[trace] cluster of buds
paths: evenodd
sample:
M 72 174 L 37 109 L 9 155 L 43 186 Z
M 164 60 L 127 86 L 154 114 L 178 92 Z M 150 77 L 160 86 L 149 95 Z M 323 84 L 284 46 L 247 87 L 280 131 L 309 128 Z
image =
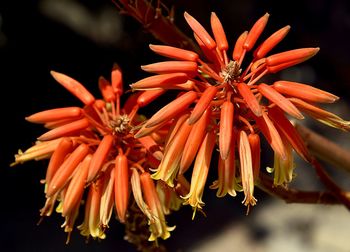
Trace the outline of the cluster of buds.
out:
M 113 67 L 110 82 L 101 76 L 98 83 L 103 99 L 96 99 L 81 83 L 61 73 L 50 72 L 56 81 L 82 101 L 83 107 L 69 107 L 52 109 L 37 113 L 26 118 L 30 122 L 43 124 L 49 131 L 40 136 L 34 146 L 16 155 L 14 165 L 30 160 L 49 159 L 46 178 L 42 181 L 45 185 L 46 202 L 41 211 L 41 216 L 50 216 L 55 205 L 59 201 L 57 209 L 65 219 L 63 226 L 66 232 L 71 233 L 81 205 L 85 201 L 85 215 L 83 223 L 78 228 L 84 236 L 103 239 L 114 209 L 115 215 L 120 222 L 125 223 L 132 219 L 130 207 L 137 207 L 147 221 L 150 233 L 148 240 L 153 241 L 158 238 L 167 239 L 174 227 L 167 227 L 165 216 L 182 205 L 189 205 L 195 210 L 201 210 L 204 204 L 202 199 L 210 168 L 217 167 L 217 178 L 210 187 L 217 190 L 217 197 L 234 196 L 242 190 L 245 196 L 243 202 L 248 208 L 255 205 L 254 188 L 259 181 L 261 146 L 261 136 L 267 141 L 274 153 L 273 173 L 275 186 L 285 185 L 292 180 L 294 167 L 293 150 L 308 163 L 314 160 L 288 116 L 302 121 L 304 114 L 332 127 L 350 131 L 350 123 L 319 107 L 317 103 L 332 103 L 338 100 L 337 96 L 306 84 L 283 80 L 268 84 L 261 81 L 263 77 L 303 62 L 316 54 L 320 48 L 302 48 L 269 55 L 270 51 L 284 39 L 291 27 L 286 26 L 275 32 L 259 45 L 255 46 L 267 23 L 270 14 L 263 15 L 249 31 L 244 32 L 238 37 L 230 57 L 228 43 L 221 23 L 215 13 L 211 14 L 212 37 L 199 22 L 186 12 L 185 19 L 193 31 L 201 53 L 165 45 L 150 45 L 151 50 L 172 60 L 142 66 L 142 70 L 156 74 L 129 85 L 134 92 L 125 100 L 124 107 L 120 105 L 123 90 L 122 75 L 118 65 Z M 140 109 L 171 90 L 177 90 L 178 96 L 148 119 L 138 113 Z M 210 163 L 216 149 L 219 153 L 217 166 Z M 244 60 L 250 51 L 252 60 L 246 64 Z

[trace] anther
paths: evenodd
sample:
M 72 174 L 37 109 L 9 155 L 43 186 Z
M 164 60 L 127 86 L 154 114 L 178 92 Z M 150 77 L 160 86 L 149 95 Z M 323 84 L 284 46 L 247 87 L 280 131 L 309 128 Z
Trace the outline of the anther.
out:
M 239 64 L 235 61 L 230 61 L 226 66 L 220 73 L 220 75 L 223 79 L 224 77 L 224 81 L 227 82 L 235 80 L 238 78 L 242 70 L 240 68 Z

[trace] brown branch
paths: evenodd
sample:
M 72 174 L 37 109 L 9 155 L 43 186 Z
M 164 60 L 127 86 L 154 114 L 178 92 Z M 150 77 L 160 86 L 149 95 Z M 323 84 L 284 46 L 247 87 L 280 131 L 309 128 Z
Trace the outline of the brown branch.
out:
M 265 174 L 261 173 L 257 185 L 257 187 L 264 191 L 272 196 L 277 197 L 283 200 L 287 203 L 293 203 L 316 204 L 340 204 L 344 203 L 340 201 L 337 197 L 331 193 L 326 191 L 321 192 L 319 191 L 301 191 L 294 189 L 281 186 L 274 186 L 272 179 Z M 343 193 L 350 200 L 350 193 Z
M 326 138 L 299 124 L 296 124 L 295 127 L 305 142 L 307 147 L 312 154 L 319 159 L 336 167 L 350 173 L 350 151 L 343 148 Z
M 311 163 L 315 169 L 317 173 L 317 174 L 322 182 L 338 200 L 350 210 L 350 200 L 349 193 L 342 190 L 331 178 L 326 172 L 321 165 L 316 159 L 313 159 Z
M 121 13 L 129 15 L 136 19 L 136 20 L 142 24 L 144 28 L 148 30 L 155 38 L 168 45 L 172 46 L 186 49 L 199 52 L 197 45 L 178 28 L 173 22 L 172 17 L 166 17 L 161 13 L 161 9 L 159 7 L 155 8 L 152 6 L 151 1 L 143 0 L 118 0 L 111 0 L 117 7 Z

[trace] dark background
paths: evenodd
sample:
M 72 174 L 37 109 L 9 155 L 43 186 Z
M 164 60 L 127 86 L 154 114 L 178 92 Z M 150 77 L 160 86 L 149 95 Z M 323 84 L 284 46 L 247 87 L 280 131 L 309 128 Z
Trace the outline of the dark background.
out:
M 133 251 L 133 247 L 123 240 L 123 226 L 112 220 L 110 229 L 107 233 L 107 239 L 101 242 L 93 241 L 86 245 L 77 231 L 73 232 L 71 243 L 65 246 L 66 235 L 60 227 L 64 220 L 57 214 L 44 220 L 40 226 L 35 225 L 39 218 L 39 210 L 44 204 L 43 186 L 39 182 L 45 175 L 46 162 L 32 162 L 9 168 L 17 149 L 27 149 L 44 130 L 39 126 L 27 123 L 23 118 L 40 110 L 63 106 L 79 106 L 80 103 L 54 81 L 49 74 L 50 69 L 65 73 L 82 82 L 92 93 L 97 94 L 97 79 L 101 74 L 108 78 L 113 62 L 117 62 L 123 70 L 125 84 L 129 84 L 146 75 L 140 71 L 139 65 L 155 62 L 153 54 L 149 52 L 148 43 L 158 43 L 132 18 L 120 15 L 112 3 L 107 0 L 82 1 L 74 3 L 85 11 L 91 20 L 85 24 L 69 26 L 70 22 L 79 22 L 79 18 L 74 19 L 73 8 L 68 1 L 56 1 L 62 5 L 48 1 L 7 1 L 1 0 L 0 5 L 0 68 L 1 103 L 0 178 L 1 207 L 0 212 L 0 250 L 5 251 L 94 251 Z M 255 21 L 267 11 L 271 14 L 269 22 L 263 36 L 267 36 L 284 25 L 290 24 L 293 28 L 278 49 L 282 50 L 303 47 L 321 47 L 320 53 L 299 69 L 311 72 L 310 76 L 302 74 L 301 79 L 313 81 L 316 86 L 332 92 L 340 97 L 348 104 L 349 97 L 350 65 L 350 4 L 346 1 L 307 0 L 303 1 L 261 1 L 257 0 L 233 1 L 191 1 L 167 1 L 170 5 L 175 4 L 176 15 L 175 23 L 182 27 L 187 34 L 192 35 L 184 21 L 182 14 L 185 10 L 198 19 L 205 27 L 209 27 L 210 12 L 215 11 L 222 21 L 232 46 L 241 32 L 250 28 Z M 241 198 L 215 199 L 215 193 L 207 190 L 205 198 L 207 218 L 199 215 L 191 222 L 191 209 L 187 207 L 170 218 L 169 225 L 178 225 L 171 238 L 166 242 L 171 251 L 188 251 L 189 245 L 193 245 L 224 227 L 228 220 L 245 218 L 249 223 L 249 217 L 245 217 L 245 208 L 240 205 Z M 349 109 L 345 104 L 345 111 L 339 109 L 345 118 L 350 118 Z M 264 196 L 258 192 L 260 198 L 257 210 L 264 205 Z M 287 76 L 299 78 L 300 72 L 287 72 Z M 103 17 L 107 14 L 112 18 L 108 23 Z M 64 15 L 71 15 L 72 21 Z M 259 232 L 252 229 L 252 234 Z M 95 31 L 105 30 L 100 33 Z

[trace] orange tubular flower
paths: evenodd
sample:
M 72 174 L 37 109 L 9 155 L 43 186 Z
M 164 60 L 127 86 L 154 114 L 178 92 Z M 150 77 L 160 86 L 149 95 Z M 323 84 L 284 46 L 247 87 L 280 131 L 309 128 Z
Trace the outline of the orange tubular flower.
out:
M 37 113 L 26 118 L 29 122 L 45 124 L 50 124 L 50 130 L 46 133 L 39 137 L 35 145 L 24 152 L 20 151 L 15 157 L 13 165 L 31 160 L 50 158 L 45 181 L 46 204 L 41 210 L 41 216 L 50 216 L 55 204 L 59 200 L 58 210 L 65 219 L 63 226 L 68 234 L 68 242 L 80 209 L 81 203 L 85 201 L 85 215 L 83 224 L 79 228 L 83 236 L 103 239 L 114 208 L 119 221 L 123 223 L 128 221 L 128 211 L 131 200 L 136 201 L 146 218 L 150 220 L 152 235 L 152 240 L 158 237 L 168 238 L 170 228 L 165 228 L 163 222 L 164 217 L 159 211 L 167 206 L 158 199 L 156 208 L 147 195 L 149 190 L 148 186 L 145 195 L 147 204 L 151 204 L 149 212 L 140 202 L 141 188 L 133 186 L 134 198 L 130 199 L 130 183 L 136 179 L 131 176 L 133 167 L 137 167 L 145 172 L 149 172 L 149 167 L 157 168 L 163 156 L 162 147 L 157 144 L 165 141 L 157 139 L 158 143 L 152 136 L 146 136 L 139 140 L 135 136 L 135 128 L 144 122 L 144 117 L 137 114 L 138 108 L 154 100 L 154 94 L 150 95 L 146 93 L 140 101 L 137 95 L 130 96 L 126 101 L 123 108 L 120 104 L 122 89 L 122 75 L 119 67 L 114 65 L 111 76 L 111 83 L 103 77 L 99 78 L 99 86 L 103 99 L 95 99 L 81 83 L 63 74 L 52 71 L 53 78 L 84 103 L 84 107 L 69 107 L 52 109 Z M 180 96 L 177 104 L 185 108 L 196 99 L 197 95 L 193 90 L 186 94 Z M 152 197 L 158 197 L 155 190 L 151 189 Z M 161 115 L 154 123 L 162 122 Z M 157 91 L 155 98 L 162 94 Z M 168 189 L 175 193 L 175 188 Z M 85 189 L 90 192 L 84 193 Z M 181 199 L 177 196 L 177 201 Z
M 180 130 L 168 132 L 172 140 L 162 163 L 168 165 L 159 167 L 153 177 L 167 182 L 176 181 L 188 170 L 192 160 L 197 159 L 193 169 L 190 193 L 185 198 L 193 208 L 202 207 L 203 203 L 201 200 L 207 172 L 207 164 L 198 165 L 205 160 L 203 145 L 208 140 L 203 138 L 204 134 L 217 136 L 216 143 L 220 152 L 218 179 L 211 187 L 219 190 L 217 194 L 220 198 L 226 194 L 235 195 L 235 188 L 243 187 L 246 205 L 254 205 L 256 201 L 253 196 L 254 184 L 258 179 L 260 168 L 260 140 L 263 135 L 275 153 L 275 184 L 279 185 L 291 181 L 293 167 L 290 155 L 293 148 L 304 160 L 310 162 L 311 158 L 299 135 L 287 118 L 286 113 L 301 121 L 305 114 L 331 126 L 348 131 L 350 123 L 309 103 L 331 103 L 337 100 L 337 96 L 305 84 L 283 80 L 270 84 L 260 82 L 263 76 L 274 73 L 303 62 L 312 57 L 318 52 L 320 48 L 300 48 L 270 55 L 270 51 L 285 38 L 291 26 L 285 26 L 271 35 L 259 45 L 257 43 L 263 34 L 269 18 L 268 12 L 258 20 L 249 31 L 243 32 L 236 41 L 231 59 L 227 53 L 229 48 L 224 28 L 216 14 L 212 12 L 210 20 L 212 35 L 193 17 L 185 12 L 185 19 L 193 31 L 195 39 L 202 50 L 201 54 L 170 46 L 150 45 L 151 50 L 158 54 L 178 61 L 167 61 L 145 66 L 144 70 L 158 74 L 138 81 L 130 86 L 134 90 L 181 90 L 181 86 L 174 84 L 190 82 L 194 85 L 182 89 L 183 93 L 156 113 L 137 134 L 144 136 L 155 131 L 146 128 L 161 126 L 167 122 L 174 125 L 182 125 L 186 123 L 193 126 L 189 134 Z M 240 167 L 234 168 L 234 163 L 235 153 L 239 153 Z M 189 121 L 178 123 L 182 115 L 190 113 Z M 247 54 L 252 53 L 251 62 L 244 62 Z M 196 152 L 202 141 L 201 151 Z M 180 169 L 176 168 L 180 158 Z M 241 181 L 242 185 L 237 185 L 235 181 Z M 241 140 L 236 141 L 234 134 Z M 173 158 L 174 164 L 168 160 Z M 179 140 L 180 137 L 188 140 Z M 203 54 L 205 58 L 198 56 Z
M 153 218 L 150 222 L 150 228 L 151 234 L 148 241 L 154 241 L 158 238 L 166 239 L 170 237 L 170 232 L 176 228 L 174 227 L 168 227 L 166 224 L 164 213 L 162 206 L 153 181 L 150 176 L 150 174 L 145 172 L 140 175 L 140 179 L 141 183 L 142 191 L 144 195 L 145 201 L 151 214 Z

